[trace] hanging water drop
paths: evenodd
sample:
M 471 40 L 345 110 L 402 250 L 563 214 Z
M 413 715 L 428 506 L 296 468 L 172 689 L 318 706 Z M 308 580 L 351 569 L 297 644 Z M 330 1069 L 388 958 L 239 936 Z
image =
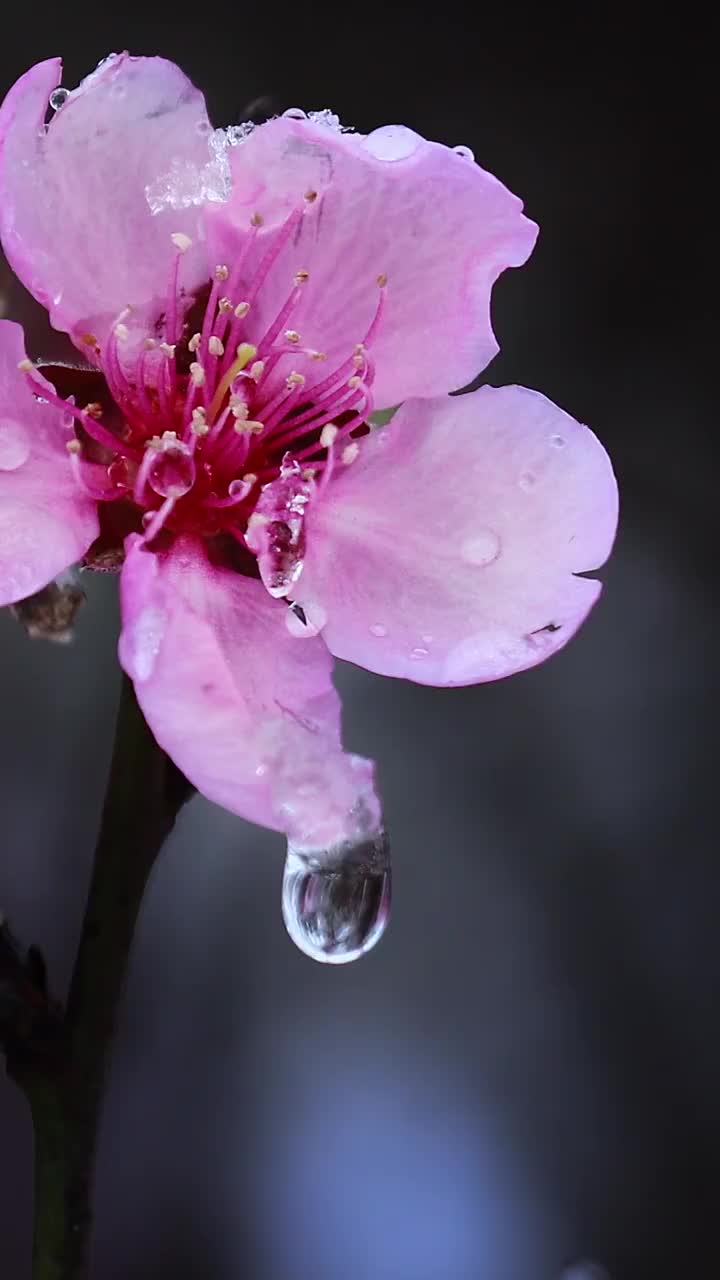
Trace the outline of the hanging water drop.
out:
M 285 110 L 282 114 L 284 118 L 298 120 L 307 120 L 307 114 L 303 109 L 296 107 L 292 107 Z
M 290 937 L 304 954 L 321 963 L 342 964 L 356 960 L 371 950 L 383 935 L 389 922 L 391 897 L 391 872 L 389 843 L 385 832 L 380 831 L 357 843 L 345 843 L 325 851 L 301 851 L 288 842 L 282 889 L 283 918 Z
M 453 152 L 463 159 L 464 159 L 473 163 L 475 158 L 472 149 L 464 145 L 453 146 Z
M 56 112 L 65 104 L 69 96 L 70 92 L 67 88 L 62 87 L 58 87 L 53 90 L 49 96 L 49 105 L 52 110 Z

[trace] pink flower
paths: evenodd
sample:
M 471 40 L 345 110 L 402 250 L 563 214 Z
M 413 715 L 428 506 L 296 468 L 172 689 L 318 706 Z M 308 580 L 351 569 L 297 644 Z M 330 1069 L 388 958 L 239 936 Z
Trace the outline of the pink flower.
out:
M 451 399 L 497 352 L 489 315 L 492 284 L 503 269 L 526 261 L 538 229 L 522 215 L 520 202 L 465 151 L 430 143 L 405 127 L 388 126 L 365 137 L 340 130 L 330 113 L 290 112 L 255 129 L 211 130 L 201 95 L 171 62 L 122 56 L 110 57 L 69 96 L 58 89 L 59 61 L 34 66 L 11 90 L 0 113 L 0 234 L 17 275 L 82 351 L 88 373 L 28 364 L 17 325 L 0 323 L 0 604 L 26 597 L 75 560 L 97 567 L 122 558 L 120 658 L 157 740 L 204 795 L 248 819 L 287 832 L 294 851 L 327 850 L 373 838 L 381 822 L 371 762 L 342 752 L 339 701 L 331 680 L 332 654 L 381 673 L 436 685 L 462 685 L 506 676 L 540 662 L 568 642 L 600 594 L 600 583 L 575 575 L 605 562 L 618 518 L 616 488 L 608 457 L 592 433 L 533 390 L 489 387 Z M 368 426 L 372 412 L 403 404 L 387 427 Z M 50 96 L 58 111 L 45 125 Z

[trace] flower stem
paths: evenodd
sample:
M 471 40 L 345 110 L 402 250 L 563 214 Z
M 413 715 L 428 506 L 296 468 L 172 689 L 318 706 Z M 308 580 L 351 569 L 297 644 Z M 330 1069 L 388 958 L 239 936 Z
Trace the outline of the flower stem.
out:
M 99 1128 L 117 1018 L 127 972 L 128 959 L 146 884 L 158 855 L 192 789 L 152 737 L 136 701 L 131 682 L 123 677 L 113 754 L 85 914 L 64 1017 L 41 1026 L 39 1035 L 22 1036 L 7 1047 L 8 1071 L 29 1099 L 35 1135 L 35 1220 L 32 1280 L 86 1280 L 89 1276 L 93 1178 Z

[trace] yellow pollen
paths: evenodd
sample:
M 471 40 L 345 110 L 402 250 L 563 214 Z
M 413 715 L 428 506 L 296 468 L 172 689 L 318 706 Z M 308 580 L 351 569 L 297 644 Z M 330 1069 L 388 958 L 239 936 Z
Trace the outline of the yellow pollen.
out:
M 216 265 L 214 272 L 215 279 L 220 282 L 228 279 L 229 275 L 229 268 L 225 265 Z
M 18 370 L 25 372 L 33 372 L 35 367 L 33 362 L 26 358 L 25 358 L 18 363 Z
M 264 220 L 261 214 L 257 212 L 254 212 L 250 219 L 251 226 L 258 227 L 263 225 Z
M 245 301 L 241 302 L 235 307 L 234 312 L 235 316 L 239 319 L 244 318 L 248 313 L 250 309 L 250 304 Z
M 220 314 L 227 314 L 233 310 L 233 305 L 230 299 L 226 297 L 224 297 L 219 300 L 218 307 Z
M 359 376 L 355 375 L 348 380 L 347 385 L 349 388 L 355 390 L 359 388 L 363 385 L 362 380 Z
M 69 454 L 80 454 L 81 450 L 81 445 L 78 440 L 74 439 L 66 443 L 66 448 Z
M 188 340 L 188 349 L 191 353 L 196 354 L 201 344 L 201 334 L 197 332 Z
M 312 359 L 316 361 L 325 361 L 327 358 L 327 353 L 319 351 L 313 351 L 310 353 Z
M 208 347 L 211 354 L 218 357 L 223 356 L 225 348 L 221 340 L 216 335 L 211 335 L 208 342 Z
M 305 376 L 298 372 L 292 371 L 286 380 L 286 385 L 289 390 L 295 387 L 302 387 L 306 381 Z
M 295 273 L 294 281 L 296 285 L 300 285 L 305 283 L 309 278 L 309 271 L 302 269 Z
M 99 345 L 97 337 L 91 333 L 87 333 L 82 336 L 81 341 L 86 345 L 90 347 L 98 347 Z
M 192 245 L 192 239 L 184 233 L 180 232 L 176 232 L 171 235 L 171 240 L 180 253 L 185 253 Z
M 244 475 L 243 474 L 242 479 L 243 483 L 247 484 L 252 487 L 257 481 L 257 475 L 253 473 L 248 473 Z
M 327 449 L 331 448 L 338 434 L 338 429 L 336 425 L 332 423 L 327 423 L 323 428 L 320 437 L 320 443 L 323 448 Z
M 386 286 L 388 282 L 388 276 L 384 273 L 380 273 L 377 278 L 377 282 L 378 286 L 382 289 Z
M 202 386 L 205 381 L 205 371 L 202 365 L 197 362 L 193 362 L 190 366 L 190 376 L 193 383 L 196 387 Z
M 251 434 L 260 434 L 264 429 L 265 424 L 259 420 L 237 419 L 234 425 L 234 430 L 238 435 Z
M 209 421 L 213 422 L 226 394 L 235 378 L 256 355 L 257 348 L 250 343 L 241 343 L 237 348 L 236 358 L 230 366 L 220 381 L 216 390 L 207 414 Z
M 293 344 L 298 344 L 300 341 L 300 336 L 298 332 L 294 330 L 289 330 L 284 331 L 284 336 L 287 341 Z
M 342 461 L 345 465 L 349 465 L 357 458 L 359 451 L 359 446 L 355 441 L 346 446 L 342 453 Z

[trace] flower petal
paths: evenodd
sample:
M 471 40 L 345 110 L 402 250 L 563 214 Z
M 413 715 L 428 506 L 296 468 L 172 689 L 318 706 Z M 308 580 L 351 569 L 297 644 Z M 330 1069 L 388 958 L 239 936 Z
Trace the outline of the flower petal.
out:
M 63 441 L 68 437 L 61 424 L 62 412 L 49 405 L 36 402 L 17 366 L 25 356 L 21 326 L 0 319 L 0 605 L 11 604 L 36 592 L 71 564 L 80 559 L 99 532 L 95 504 L 76 487 Z
M 78 339 L 90 332 L 102 341 L 110 324 L 128 304 L 137 309 L 131 320 L 146 326 L 165 307 L 175 249 L 170 238 L 173 232 L 195 235 L 198 209 L 170 210 L 153 217 L 144 190 L 177 165 L 198 166 L 208 160 L 208 124 L 203 97 L 175 65 L 160 58 L 132 58 L 123 53 L 107 59 L 71 93 L 46 127 L 44 123 L 49 97 L 61 79 L 62 61 L 54 58 L 34 66 L 12 87 L 0 111 L 0 234 L 8 260 L 29 290 L 50 312 L 52 323 Z M 195 245 L 183 258 L 181 282 L 191 289 L 207 277 L 203 247 Z
M 211 564 L 200 540 L 182 538 L 162 557 L 146 550 L 137 535 L 128 540 L 128 554 L 121 578 L 123 625 L 120 647 L 120 662 L 134 681 L 139 702 L 157 740 L 196 787 L 211 800 L 257 823 L 288 832 L 297 846 L 324 848 L 380 822 L 371 762 L 342 752 L 340 733 L 340 702 L 331 680 L 331 658 L 320 639 L 303 642 L 293 638 L 285 625 L 286 607 L 270 599 L 259 581 Z
M 377 277 L 388 276 L 385 311 L 370 353 L 377 364 L 376 406 L 389 407 L 411 396 L 435 396 L 468 383 L 498 352 L 489 317 L 491 286 L 504 268 L 523 264 L 533 248 L 538 228 L 521 214 L 522 202 L 470 159 L 400 126 L 388 126 L 367 136 L 339 132 L 309 121 L 284 118 L 266 123 L 230 152 L 234 186 L 229 202 L 205 211 L 212 258 L 231 265 L 248 239 L 250 217 L 257 212 L 265 222 L 246 264 L 246 284 L 278 234 L 278 228 L 294 209 L 303 209 L 305 193 L 316 194 L 273 266 L 248 318 L 248 336 L 253 342 L 274 319 L 291 290 L 295 272 L 305 269 L 310 277 L 291 322 L 306 346 L 328 353 L 328 363 L 318 368 L 307 361 L 295 367 L 313 381 L 349 355 L 369 329 L 377 303 Z
M 608 457 L 595 435 L 538 393 L 520 387 L 484 388 L 474 393 L 427 402 L 411 402 L 399 410 L 390 424 L 362 441 L 358 460 L 333 478 L 324 495 L 309 508 L 306 518 L 307 546 L 305 565 L 294 595 L 307 611 L 328 615 L 323 635 L 332 653 L 374 671 L 434 685 L 461 685 L 499 678 L 535 665 L 568 642 L 602 590 L 599 583 L 572 575 L 600 566 L 610 552 L 617 521 L 617 488 Z

